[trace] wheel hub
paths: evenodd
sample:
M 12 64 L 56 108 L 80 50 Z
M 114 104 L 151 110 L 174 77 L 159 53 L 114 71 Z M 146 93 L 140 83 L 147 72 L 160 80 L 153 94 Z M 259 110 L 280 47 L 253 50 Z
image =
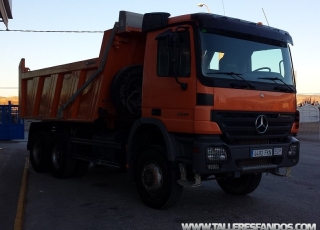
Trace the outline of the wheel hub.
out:
M 145 165 L 142 172 L 141 177 L 143 185 L 148 192 L 152 194 L 154 194 L 158 192 L 161 189 L 163 180 L 162 177 L 162 173 L 160 168 L 157 164 L 153 163 L 149 163 Z

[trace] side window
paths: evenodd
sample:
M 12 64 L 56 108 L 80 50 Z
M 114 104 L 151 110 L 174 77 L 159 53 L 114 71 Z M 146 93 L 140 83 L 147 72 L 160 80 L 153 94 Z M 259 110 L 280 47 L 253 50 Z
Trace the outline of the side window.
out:
M 190 52 L 190 38 L 189 31 L 186 30 L 177 32 L 170 32 L 172 30 L 164 32 L 164 34 L 159 36 L 158 40 L 157 65 L 157 72 L 158 76 L 182 76 L 186 77 L 190 75 L 190 59 L 191 61 Z

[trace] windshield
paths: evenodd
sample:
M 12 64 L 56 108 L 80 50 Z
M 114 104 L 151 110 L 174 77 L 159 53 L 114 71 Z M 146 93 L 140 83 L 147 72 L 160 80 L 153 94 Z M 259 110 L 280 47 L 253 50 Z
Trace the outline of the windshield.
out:
M 293 75 L 290 53 L 287 43 L 266 39 L 264 39 L 264 43 L 219 35 L 211 33 L 205 33 L 201 32 L 202 64 L 202 73 L 205 78 L 210 78 L 219 80 L 226 79 L 232 79 L 229 74 L 237 74 L 247 81 L 276 84 L 283 82 L 288 85 L 294 85 Z M 273 81 L 269 78 L 278 78 L 280 81 Z

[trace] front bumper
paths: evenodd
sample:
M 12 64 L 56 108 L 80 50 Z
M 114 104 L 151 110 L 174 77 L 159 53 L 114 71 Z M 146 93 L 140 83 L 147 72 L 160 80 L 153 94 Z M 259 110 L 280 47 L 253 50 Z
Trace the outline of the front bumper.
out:
M 228 145 L 221 140 L 218 135 L 211 136 L 207 136 L 199 136 L 194 143 L 194 149 L 196 149 L 193 154 L 193 170 L 198 174 L 207 174 L 230 173 L 238 172 L 244 174 L 244 173 L 259 172 L 267 172 L 275 169 L 294 166 L 298 163 L 299 159 L 300 145 L 298 140 L 293 137 L 288 137 L 284 142 L 273 144 L 239 145 Z M 207 156 L 207 147 L 219 147 L 225 150 L 227 157 L 222 157 L 223 161 L 210 161 Z M 253 156 L 255 152 L 259 151 L 262 152 L 268 150 L 268 156 Z M 295 155 L 290 155 L 289 152 L 292 153 L 293 145 L 295 150 Z

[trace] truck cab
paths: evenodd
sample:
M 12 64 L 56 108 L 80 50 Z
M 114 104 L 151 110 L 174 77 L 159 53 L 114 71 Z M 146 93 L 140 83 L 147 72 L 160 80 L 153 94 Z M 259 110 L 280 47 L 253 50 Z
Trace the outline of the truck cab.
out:
M 169 160 L 179 162 L 181 177 L 180 184 L 185 185 L 188 178 L 196 177 L 191 186 L 199 186 L 202 179 L 214 176 L 221 188 L 228 193 L 240 195 L 249 193 L 255 190 L 259 184 L 262 172 L 269 172 L 279 176 L 279 169 L 296 165 L 299 160 L 299 142 L 295 137 L 299 124 L 299 116 L 296 109 L 296 90 L 294 74 L 289 45 L 293 44 L 291 36 L 285 31 L 229 17 L 201 13 L 170 18 L 166 13 L 145 15 L 142 30 L 147 32 L 142 92 L 142 117 L 139 122 L 154 123 L 161 126 L 160 130 L 167 130 L 160 135 L 168 135 L 166 146 Z

